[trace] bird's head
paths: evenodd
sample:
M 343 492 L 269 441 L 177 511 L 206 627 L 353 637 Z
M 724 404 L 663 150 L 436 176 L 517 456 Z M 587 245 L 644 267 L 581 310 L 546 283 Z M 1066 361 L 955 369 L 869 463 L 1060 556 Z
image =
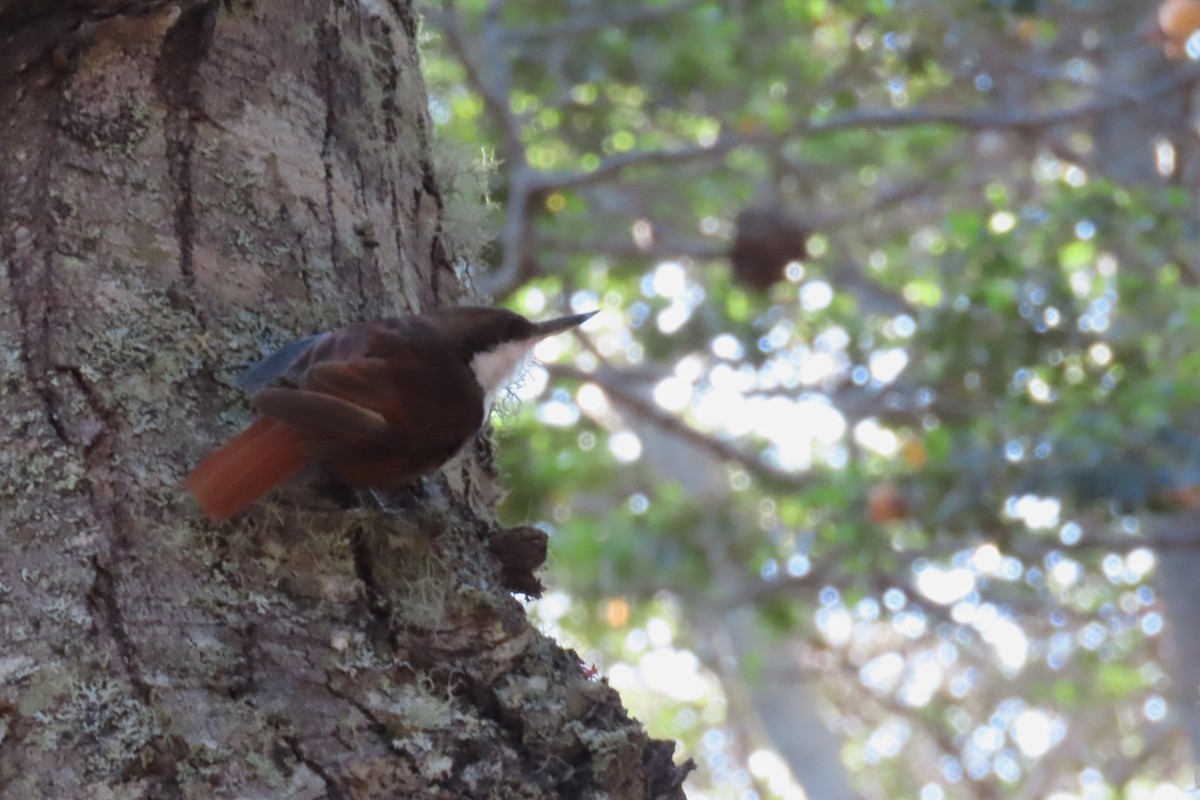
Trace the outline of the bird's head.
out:
M 478 382 L 486 394 L 490 394 L 507 382 L 539 341 L 557 333 L 576 327 L 595 315 L 596 311 L 560 317 L 540 322 L 532 322 L 521 315 L 503 308 L 481 307 L 455 307 L 438 310 L 436 318 L 442 334 L 451 341 L 470 365 Z

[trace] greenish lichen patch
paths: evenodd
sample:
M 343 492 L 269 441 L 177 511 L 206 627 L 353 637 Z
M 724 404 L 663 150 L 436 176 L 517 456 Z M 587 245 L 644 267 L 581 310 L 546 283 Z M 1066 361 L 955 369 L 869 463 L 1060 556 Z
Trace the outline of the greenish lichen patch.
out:
M 35 408 L 10 414 L 7 420 L 14 435 L 8 444 L 0 447 L 0 500 L 14 520 L 34 521 L 48 518 L 57 511 L 38 499 L 38 492 L 48 487 L 61 499 L 69 495 L 83 493 L 86 470 L 81 453 L 54 435 L 47 422 L 46 408 Z
M 96 104 L 77 97 L 73 91 L 68 89 L 63 94 L 64 104 L 57 121 L 60 128 L 76 141 L 92 149 L 98 150 L 110 157 L 133 157 L 139 144 L 149 134 L 151 111 L 147 105 L 130 97 L 124 98 L 113 104 Z
M 426 732 L 453 727 L 464 719 L 457 711 L 451 688 L 437 685 L 429 675 L 421 675 L 414 681 L 397 685 L 383 679 L 376 690 L 367 693 L 365 704 L 372 712 L 374 716 L 386 725 L 395 737 L 400 738 L 419 732 Z
M 274 789 L 278 789 L 285 785 L 286 781 L 284 773 L 271 757 L 263 753 L 257 752 L 248 752 L 244 757 L 246 762 L 252 769 L 257 777 L 264 781 L 267 785 Z
M 38 668 L 37 662 L 26 656 L 0 656 L 0 686 L 12 685 L 37 672 Z
M 178 405 L 184 398 L 173 388 L 202 369 L 211 354 L 204 339 L 194 338 L 191 314 L 173 308 L 166 292 L 138 285 L 131 278 L 120 290 L 109 295 L 118 306 L 112 309 L 112 324 L 92 331 L 75 342 L 76 353 L 62 356 L 67 363 L 78 359 L 78 372 L 103 402 L 105 409 L 122 411 L 121 417 L 136 432 L 161 431 L 178 423 L 163 417 L 163 397 L 172 397 L 171 414 L 188 413 Z
M 230 757 L 228 749 L 221 746 L 214 742 L 199 742 L 190 744 L 184 758 L 175 765 L 176 777 L 183 786 L 194 789 L 202 786 L 206 789 L 216 783 L 226 770 Z M 205 796 L 188 793 L 189 797 L 200 797 Z
M 25 371 L 23 365 L 23 349 L 16 336 L 6 331 L 0 331 L 0 396 L 22 391 L 25 380 Z
M 56 622 L 69 624 L 79 628 L 87 628 L 91 622 L 91 616 L 84 603 L 75 597 L 62 595 L 51 598 L 40 606 L 39 611 L 47 618 Z
M 392 614 L 394 623 L 432 629 L 444 624 L 447 618 L 447 606 L 455 589 L 447 570 L 447 564 L 433 555 L 415 558 L 402 570 L 390 570 L 385 585 L 392 604 Z
M 161 732 L 162 728 L 154 714 L 132 694 L 128 686 L 109 677 L 103 677 L 90 681 L 73 683 L 68 694 L 56 708 L 36 712 L 33 717 L 41 726 L 36 733 L 36 740 L 43 750 L 51 751 L 61 747 L 78 748 L 85 752 L 83 762 L 91 778 L 113 777 L 122 774 L 127 767 L 147 755 L 147 747 Z

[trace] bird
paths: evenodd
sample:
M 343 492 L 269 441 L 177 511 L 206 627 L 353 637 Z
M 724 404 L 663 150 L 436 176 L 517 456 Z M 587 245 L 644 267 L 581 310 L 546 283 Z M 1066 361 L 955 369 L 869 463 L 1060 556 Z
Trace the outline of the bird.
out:
M 236 383 L 252 393 L 252 403 L 259 416 L 244 430 L 198 464 L 184 482 L 208 518 L 221 521 L 237 514 L 310 463 L 319 465 L 349 487 L 397 488 L 439 468 L 476 436 L 487 416 L 495 393 L 507 384 L 539 340 L 582 324 L 597 312 L 569 315 L 535 323 L 512 311 L 496 307 L 462 306 L 437 308 L 408 316 L 363 322 L 293 341 L 246 371 Z

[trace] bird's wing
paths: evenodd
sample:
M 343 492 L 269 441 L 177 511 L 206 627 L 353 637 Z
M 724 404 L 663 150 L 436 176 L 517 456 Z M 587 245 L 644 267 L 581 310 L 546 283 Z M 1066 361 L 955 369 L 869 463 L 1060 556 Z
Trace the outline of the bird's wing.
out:
M 376 444 L 392 448 L 404 448 L 411 437 L 419 435 L 420 440 L 440 447 L 461 444 L 479 428 L 483 420 L 483 393 L 467 365 L 434 343 L 419 342 L 406 348 L 392 348 L 388 356 L 310 361 L 297 389 L 281 388 L 264 389 L 256 394 L 255 403 L 259 410 L 330 446 Z
M 236 381 L 236 385 L 246 391 L 254 392 L 276 382 L 285 375 L 293 364 L 315 345 L 330 335 L 326 333 L 320 333 L 291 342 L 261 361 L 245 370 Z
M 306 372 L 304 378 L 304 387 L 311 391 L 334 396 L 382 415 L 389 412 L 402 411 L 396 407 L 396 393 L 393 389 L 394 378 L 387 362 L 376 358 L 362 358 L 349 361 L 329 361 L 312 364 Z
M 365 358 L 342 362 L 325 362 L 313 365 L 306 376 L 305 387 L 340 397 L 379 412 L 401 435 L 412 429 L 427 431 L 432 425 L 446 429 L 454 435 L 465 427 L 473 433 L 482 422 L 483 392 L 468 366 L 441 349 L 417 347 L 393 354 L 386 358 Z
M 264 415 L 283 423 L 303 436 L 307 440 L 328 440 L 359 444 L 382 440 L 390 434 L 391 426 L 379 412 L 333 395 L 309 390 L 284 387 L 273 387 L 259 390 L 254 397 L 254 405 Z

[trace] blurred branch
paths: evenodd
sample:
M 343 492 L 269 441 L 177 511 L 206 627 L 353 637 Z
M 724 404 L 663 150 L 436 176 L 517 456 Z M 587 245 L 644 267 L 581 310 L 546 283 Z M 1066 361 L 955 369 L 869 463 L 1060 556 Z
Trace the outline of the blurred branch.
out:
M 510 168 L 525 164 L 524 148 L 519 138 L 523 124 L 510 110 L 509 99 L 512 87 L 511 76 L 506 59 L 493 62 L 496 31 L 488 26 L 498 24 L 498 6 L 494 9 L 491 3 L 485 21 L 484 54 L 489 63 L 486 73 L 477 64 L 471 52 L 471 46 L 454 0 L 445 0 L 439 13 L 430 12 L 430 20 L 438 25 L 444 33 L 448 47 L 463 67 L 468 85 L 481 96 L 486 110 L 500 131 L 505 159 Z
M 886 424 L 902 426 L 919 426 L 928 415 L 934 415 L 941 421 L 963 419 L 971 414 L 971 410 L 963 406 L 939 402 L 936 392 L 930 402 L 924 403 L 917 396 L 921 388 L 899 381 L 884 386 L 855 384 L 850 378 L 842 378 L 831 384 L 827 382 L 816 386 L 781 387 L 749 389 L 743 394 L 747 397 L 797 397 L 803 394 L 817 394 L 823 396 L 846 420 L 850 427 L 866 419 L 875 418 Z
M 553 192 L 584 188 L 618 178 L 627 170 L 639 167 L 677 165 L 695 161 L 702 161 L 721 156 L 748 140 L 734 136 L 719 138 L 713 145 L 697 145 L 664 150 L 642 151 L 608 156 L 592 171 L 536 172 L 523 163 L 509 172 L 510 188 L 508 214 L 502 236 L 503 260 L 498 268 L 480 277 L 479 284 L 485 293 L 499 297 L 511 292 L 536 266 L 534 232 L 531 215 L 538 200 Z
M 819 121 L 800 124 L 794 132 L 800 134 L 820 134 L 860 127 L 892 128 L 936 124 L 976 129 L 1047 127 L 1090 115 L 1118 110 L 1127 105 L 1136 105 L 1200 79 L 1200 66 L 1178 71 L 1146 83 L 1126 95 L 1109 96 L 1073 107 L 1039 111 L 916 107 L 909 109 L 857 109 Z M 763 134 L 744 136 L 724 134 L 711 145 L 699 145 L 669 149 L 631 152 L 607 157 L 594 170 L 539 173 L 532 186 L 544 192 L 576 189 L 618 177 L 628 169 L 645 166 L 663 166 L 717 158 L 742 145 L 779 143 L 783 137 Z
M 647 23 L 689 10 L 694 7 L 708 3 L 719 4 L 712 0 L 678 0 L 661 6 L 649 6 L 624 9 L 613 9 L 577 15 L 561 23 L 532 27 L 511 29 L 507 36 L 510 45 L 523 46 L 530 44 L 539 44 L 545 40 L 584 35 L 611 29 Z
M 530 185 L 534 172 L 527 166 L 523 164 L 509 172 L 509 191 L 505 221 L 500 237 L 501 261 L 496 269 L 478 277 L 477 284 L 484 295 L 499 298 L 506 295 L 522 283 L 530 275 L 536 272 L 535 243 L 535 232 L 532 213 L 537 197 Z
M 1024 108 L 860 108 L 819 120 L 800 123 L 786 134 L 754 133 L 746 136 L 727 132 L 713 143 L 617 154 L 603 158 L 595 169 L 543 172 L 530 168 L 521 138 L 524 123 L 509 108 L 512 78 L 505 48 L 512 43 L 584 35 L 615 24 L 627 24 L 682 13 L 714 0 L 678 0 L 665 6 L 583 14 L 560 24 L 505 32 L 502 25 L 503 0 L 490 0 L 483 15 L 479 43 L 487 70 L 477 63 L 454 0 L 445 0 L 441 11 L 430 18 L 443 29 L 450 49 L 463 65 L 469 84 L 482 96 L 488 115 L 500 129 L 508 175 L 509 192 L 505 222 L 500 236 L 501 262 L 492 272 L 479 276 L 478 285 L 485 294 L 504 296 L 537 270 L 537 240 L 532 218 L 541 199 L 552 192 L 576 190 L 619 180 L 631 169 L 714 162 L 741 145 L 780 146 L 790 138 L 826 134 L 854 128 L 888 129 L 926 125 L 948 125 L 972 130 L 1001 129 L 1026 130 L 1051 127 L 1088 116 L 1112 112 L 1146 102 L 1200 79 L 1200 66 L 1176 70 L 1121 93 L 1109 93 L 1072 107 L 1031 110 Z M 635 257 L 663 257 L 673 254 L 710 259 L 724 254 L 719 248 L 701 240 L 681 239 L 650 249 L 615 240 L 575 244 L 575 253 L 592 244 L 609 253 Z M 878 196 L 866 209 L 825 213 L 812 220 L 819 227 L 840 226 L 930 189 L 932 181 L 910 183 Z M 549 245 L 562 248 L 562 240 L 550 240 Z M 859 275 L 844 275 L 857 285 Z
M 587 238 L 571 235 L 538 237 L 539 244 L 561 253 L 601 253 L 618 258 L 646 258 L 650 259 L 691 258 L 701 261 L 728 258 L 730 246 L 728 242 L 701 235 L 688 236 L 653 223 L 653 235 L 645 246 L 625 237 Z M 818 212 L 802 215 L 803 221 L 816 231 L 861 224 L 862 218 L 940 189 L 940 180 L 918 179 L 883 188 L 874 198 L 854 208 Z M 871 283 L 857 265 L 845 264 L 830 275 L 835 280 L 846 280 L 853 283 Z M 897 296 L 889 294 L 889 299 L 903 310 L 911 312 L 911 307 Z M 624 225 L 629 221 L 621 218 L 620 223 Z
M 703 161 L 721 157 L 740 145 L 767 140 L 762 136 L 746 137 L 728 134 L 719 137 L 713 144 L 685 146 L 667 149 L 635 151 L 608 156 L 602 159 L 596 169 L 539 173 L 534 185 L 543 192 L 572 190 L 604 182 L 621 176 L 628 169 L 650 166 L 671 166 L 696 161 Z
M 934 177 L 913 179 L 882 187 L 868 201 L 844 208 L 841 203 L 834 203 L 828 210 L 812 213 L 806 219 L 815 230 L 822 230 L 861 225 L 863 219 L 915 199 L 936 194 L 944 196 L 950 188 L 957 192 L 965 194 L 985 186 L 992 178 L 979 175 L 964 176 L 951 187 L 947 186 L 947 178 L 955 168 L 969 160 L 969 149 L 959 144 L 932 163 L 927 172 Z M 779 164 L 793 174 L 804 174 L 798 164 L 783 158 Z
M 558 252 L 573 253 L 600 253 L 617 258 L 661 260 L 675 258 L 690 258 L 700 261 L 721 259 L 727 256 L 729 249 L 727 244 L 700 237 L 688 238 L 676 236 L 655 237 L 644 247 L 629 239 L 621 238 L 591 239 L 569 236 L 545 236 L 540 238 L 540 243 Z
M 827 277 L 831 284 L 855 296 L 862 312 L 867 313 L 895 316 L 906 314 L 913 318 L 917 317 L 917 310 L 898 293 L 882 286 L 867 275 L 859 264 L 848 261 L 843 261 L 838 265 L 827 271 Z
M 1200 533 L 1190 530 L 1162 530 L 1158 525 L 1153 533 L 1142 533 L 1138 535 L 1090 532 L 1086 530 L 1077 542 L 1066 544 L 1057 539 L 1035 538 L 1028 536 L 1012 541 L 1009 548 L 1013 554 L 1027 559 L 1033 556 L 1041 557 L 1052 551 L 1070 552 L 1097 549 L 1118 552 L 1125 552 L 1140 548 L 1149 548 L 1157 551 L 1200 550 Z
M 909 200 L 944 188 L 945 178 L 940 176 L 935 179 L 918 179 L 905 182 L 881 189 L 876 195 L 867 202 L 855 208 L 830 210 L 814 212 L 805 219 L 813 229 L 820 231 L 828 228 L 860 223 L 863 217 L 876 213 Z
M 727 463 L 735 463 L 760 478 L 797 489 L 808 487 L 812 481 L 811 476 L 782 470 L 767 464 L 759 458 L 727 442 L 694 429 L 680 418 L 660 408 L 619 383 L 613 370 L 589 372 L 565 364 L 546 364 L 545 368 L 553 378 L 564 378 L 594 383 L 601 387 L 617 405 L 661 429 L 683 439 Z
M 440 13 L 434 17 L 446 36 L 447 45 L 463 66 L 468 83 L 483 98 L 485 110 L 500 132 L 505 163 L 508 171 L 508 199 L 500 238 L 501 264 L 494 272 L 479 277 L 478 284 L 484 295 L 499 295 L 507 292 L 533 271 L 533 226 L 531 208 L 535 200 L 532 183 L 534 172 L 528 165 L 521 137 L 524 122 L 512 113 L 509 102 L 512 86 L 508 60 L 503 57 L 502 0 L 490 0 L 483 21 L 482 47 L 490 69 L 485 73 L 474 61 L 461 18 L 453 0 L 445 0 Z
M 828 585 L 843 587 L 850 583 L 850 574 L 845 567 L 846 560 L 854 551 L 848 546 L 836 546 L 823 555 L 819 562 L 815 562 L 805 575 L 791 575 L 771 580 L 748 576 L 710 601 L 714 609 L 726 613 L 770 599 L 798 593 L 802 597 L 813 597 L 815 590 Z M 681 596 L 687 597 L 687 593 L 681 592 Z
M 892 128 L 936 124 L 976 129 L 1048 127 L 1090 115 L 1114 111 L 1128 105 L 1136 105 L 1200 79 L 1200 66 L 1178 71 L 1148 82 L 1126 94 L 1110 96 L 1072 107 L 1039 111 L 916 107 L 909 109 L 857 109 L 819 121 L 800 124 L 794 132 L 800 134 L 820 134 L 860 127 Z M 744 136 L 724 133 L 714 144 L 625 153 L 607 157 L 592 171 L 539 172 L 530 185 L 540 192 L 573 190 L 615 178 L 628 169 L 646 166 L 665 166 L 717 158 L 742 145 L 779 143 L 783 137 L 763 134 Z
M 1146 82 L 1124 93 L 1107 95 L 1072 107 L 1037 110 L 1015 109 L 1002 110 L 986 108 L 974 109 L 939 108 L 919 106 L 908 109 L 877 109 L 863 108 L 831 116 L 827 119 L 798 126 L 797 133 L 822 134 L 854 128 L 871 127 L 885 129 L 935 124 L 966 128 L 972 130 L 1045 128 L 1095 115 L 1113 112 L 1129 106 L 1137 106 L 1159 96 L 1184 87 L 1200 79 L 1200 66 L 1193 65 Z

